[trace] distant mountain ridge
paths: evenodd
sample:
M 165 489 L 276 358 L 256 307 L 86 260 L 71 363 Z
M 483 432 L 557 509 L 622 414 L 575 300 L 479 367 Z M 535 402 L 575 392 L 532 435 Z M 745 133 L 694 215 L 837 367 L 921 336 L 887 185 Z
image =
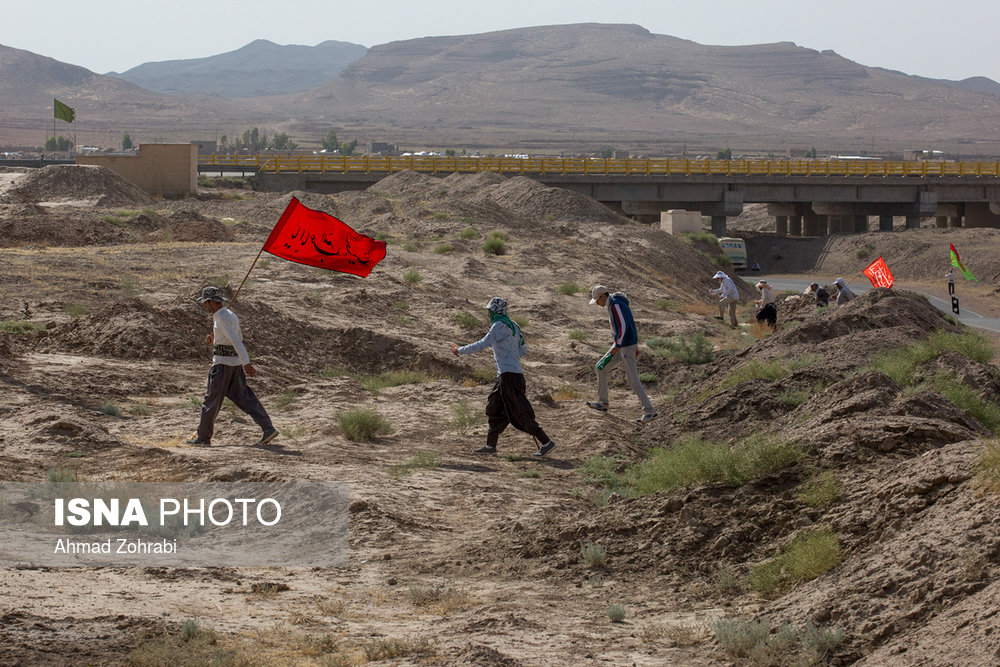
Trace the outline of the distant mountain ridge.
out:
M 206 88 L 171 96 L 31 53 L 0 46 L 0 138 L 17 135 L 33 142 L 51 121 L 52 95 L 77 108 L 78 128 L 90 127 L 106 135 L 128 129 L 140 142 L 150 137 L 179 141 L 234 135 L 256 125 L 269 134 L 284 132 L 303 147 L 317 146 L 331 128 L 345 139 L 386 142 L 414 149 L 460 149 L 557 154 L 599 151 L 609 146 L 636 154 L 673 155 L 689 150 L 713 153 L 718 149 L 782 151 L 815 147 L 823 151 L 898 151 L 917 148 L 1000 156 L 1000 84 L 978 76 L 961 82 L 934 80 L 852 62 L 831 51 L 816 51 L 787 42 L 741 46 L 708 46 L 624 24 L 580 24 L 526 28 L 472 35 L 431 37 L 394 42 L 369 49 L 343 42 L 326 42 L 316 47 L 281 47 L 261 39 L 236 51 L 208 58 L 141 65 L 126 73 L 186 78 L 172 88 Z M 332 53 L 353 54 L 366 51 L 331 77 L 302 92 L 305 78 L 279 88 L 276 79 L 294 80 L 293 72 L 311 69 L 296 58 L 320 55 L 325 67 L 338 68 Z
M 279 95 L 305 91 L 336 77 L 345 67 L 365 55 L 367 48 L 361 45 L 333 40 L 323 42 L 315 46 L 279 45 L 260 38 L 237 50 L 209 57 L 145 63 L 121 73 L 108 74 L 153 91 L 171 94 L 199 92 L 237 98 Z

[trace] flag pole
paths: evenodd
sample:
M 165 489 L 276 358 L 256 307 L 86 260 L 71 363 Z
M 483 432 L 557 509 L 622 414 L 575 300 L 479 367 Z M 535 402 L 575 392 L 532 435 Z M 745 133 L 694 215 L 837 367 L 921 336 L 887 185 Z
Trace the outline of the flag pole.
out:
M 263 244 L 260 250 L 254 260 L 241 283 L 240 284 L 229 303 L 232 305 L 236 300 L 240 291 L 245 283 L 251 272 L 254 267 L 262 254 L 264 250 Z

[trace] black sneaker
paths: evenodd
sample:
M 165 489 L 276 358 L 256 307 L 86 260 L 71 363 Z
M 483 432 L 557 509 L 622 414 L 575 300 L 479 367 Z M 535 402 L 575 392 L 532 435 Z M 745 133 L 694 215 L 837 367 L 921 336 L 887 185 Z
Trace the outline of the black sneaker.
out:
M 546 443 L 540 446 L 539 450 L 533 455 L 539 457 L 543 457 L 553 449 L 555 448 L 556 444 L 551 440 Z
M 608 406 L 598 401 L 587 401 L 586 403 L 587 407 L 597 410 L 600 412 L 608 412 Z
M 496 455 L 497 451 L 496 447 L 485 445 L 475 450 L 474 449 L 474 453 L 481 454 Z
M 210 441 L 202 440 L 196 437 L 186 440 L 185 444 L 202 447 L 210 447 Z
M 278 431 L 274 427 L 264 431 L 260 440 L 255 443 L 258 446 L 267 444 L 274 440 L 278 435 Z

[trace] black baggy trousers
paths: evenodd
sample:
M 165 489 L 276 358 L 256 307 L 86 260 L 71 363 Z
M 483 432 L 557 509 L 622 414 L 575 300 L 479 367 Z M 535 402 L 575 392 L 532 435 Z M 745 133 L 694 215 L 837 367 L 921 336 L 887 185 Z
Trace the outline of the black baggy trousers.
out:
M 272 428 L 271 419 L 252 389 L 248 386 L 244 369 L 241 365 L 233 366 L 217 364 L 212 366 L 208 377 L 206 393 L 202 407 L 200 423 L 197 432 L 198 439 L 204 442 L 209 442 L 214 432 L 214 423 L 224 399 L 228 397 L 237 407 L 247 414 L 265 431 Z
M 525 394 L 526 386 L 524 375 L 520 373 L 507 372 L 501 374 L 488 397 L 486 409 L 489 427 L 486 445 L 496 447 L 500 433 L 504 431 L 508 424 L 535 437 L 543 445 L 550 440 L 537 422 L 533 409 Z

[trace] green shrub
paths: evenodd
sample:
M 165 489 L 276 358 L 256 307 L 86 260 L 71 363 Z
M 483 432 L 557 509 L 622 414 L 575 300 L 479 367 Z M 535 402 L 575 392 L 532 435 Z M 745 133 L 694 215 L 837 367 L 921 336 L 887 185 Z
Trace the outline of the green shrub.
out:
M 462 230 L 459 235 L 461 239 L 466 240 L 471 240 L 477 238 L 479 235 L 478 231 L 473 227 L 469 227 Z
M 528 317 L 524 316 L 512 316 L 509 318 L 519 326 L 522 330 L 526 329 L 529 325 L 529 321 Z
M 751 567 L 750 576 L 751 587 L 759 594 L 767 598 L 776 597 L 796 584 L 817 578 L 843 561 L 843 554 L 838 535 L 828 525 L 803 531 L 795 538 L 775 557 L 763 563 Z
M 48 481 L 52 483 L 63 483 L 78 482 L 82 481 L 76 470 L 66 469 L 53 469 L 48 471 Z
M 419 451 L 414 457 L 404 464 L 394 465 L 390 467 L 390 473 L 399 476 L 405 475 L 419 469 L 432 469 L 438 466 L 439 461 L 438 456 L 435 452 L 425 451 Z
M 956 376 L 946 373 L 936 373 L 929 382 L 930 387 L 959 408 L 968 412 L 984 426 L 995 433 L 1000 432 L 1000 406 L 981 397 L 977 391 L 961 382 Z
M 639 378 L 641 382 L 648 384 L 655 384 L 658 380 L 657 376 L 653 373 L 649 372 L 644 372 L 639 374 Z
M 414 369 L 412 370 L 396 370 L 386 371 L 376 375 L 353 375 L 351 376 L 369 391 L 377 395 L 381 389 L 410 384 L 416 384 L 429 381 L 430 377 L 426 371 Z
M 770 619 L 765 615 L 758 620 L 748 617 L 723 618 L 712 624 L 716 642 L 732 658 L 757 667 L 781 667 L 787 665 L 813 665 L 825 663 L 829 655 L 843 642 L 844 632 L 839 628 L 828 629 L 815 627 L 810 621 L 801 631 L 789 624 L 785 624 L 772 631 Z
M 423 278 L 415 267 L 410 267 L 404 271 L 403 276 L 404 281 L 410 284 L 416 284 L 422 281 Z
M 775 396 L 775 401 L 782 405 L 790 408 L 794 408 L 808 401 L 812 394 L 808 391 L 804 390 L 796 390 L 785 388 Z
M 615 604 L 610 606 L 607 612 L 608 618 L 615 623 L 620 623 L 624 621 L 626 617 L 626 614 L 624 606 L 620 604 Z
M 841 495 L 842 488 L 832 471 L 826 471 L 813 475 L 799 486 L 798 497 L 803 503 L 812 507 L 827 507 Z
M 338 419 L 340 427 L 344 434 L 349 440 L 357 442 L 371 442 L 381 435 L 390 435 L 394 430 L 388 421 L 372 409 L 354 409 L 342 413 Z
M 296 392 L 290 389 L 283 392 L 273 399 L 273 404 L 277 410 L 283 410 L 292 405 L 298 396 Z
M 473 329 L 483 326 L 483 321 L 471 314 L 464 312 L 453 312 L 451 318 L 455 323 L 464 328 Z
M 0 323 L 0 332 L 18 334 L 34 333 L 43 329 L 45 324 L 24 320 L 7 320 Z
M 471 403 L 468 399 L 464 399 L 452 406 L 453 417 L 448 424 L 456 431 L 460 433 L 465 433 L 475 427 L 485 423 L 486 419 L 482 410 L 473 407 Z
M 782 379 L 788 375 L 789 371 L 780 360 L 766 361 L 752 359 L 745 364 L 731 370 L 720 383 L 720 388 L 725 389 L 741 383 L 759 379 L 765 379 L 773 382 Z
M 764 434 L 749 437 L 731 446 L 725 443 L 717 443 L 695 438 L 682 441 L 667 449 L 654 449 L 647 459 L 630 468 L 626 474 L 627 485 L 639 496 L 664 491 L 669 492 L 700 482 L 714 482 L 740 486 L 760 475 L 783 468 L 803 459 L 804 453 L 801 446 Z
M 980 363 L 986 363 L 993 359 L 995 350 L 991 342 L 982 334 L 975 332 L 952 333 L 939 328 L 925 339 L 907 347 L 896 349 L 889 353 L 872 359 L 871 367 L 885 374 L 902 386 L 912 385 L 918 368 L 946 351 L 952 351 Z
M 450 243 L 441 243 L 434 248 L 434 254 L 444 254 L 454 251 L 454 246 Z
M 581 546 L 581 555 L 585 563 L 592 568 L 603 566 L 607 559 L 606 548 L 592 542 L 589 542 Z
M 655 355 L 690 365 L 706 364 L 712 361 L 714 354 L 713 345 L 703 334 L 698 333 L 689 338 L 651 338 L 645 342 Z
M 693 233 L 684 233 L 680 235 L 680 239 L 690 244 L 701 243 L 712 245 L 718 245 L 719 241 L 717 236 L 710 232 L 702 229 L 701 231 Z
M 574 329 L 569 332 L 568 336 L 572 340 L 582 342 L 586 341 L 588 337 L 587 333 L 582 330 Z
M 1000 494 L 1000 440 L 994 439 L 985 444 L 979 454 L 975 469 L 977 485 L 988 492 Z
M 65 313 L 72 319 L 76 319 L 82 316 L 90 313 L 90 308 L 84 305 L 75 303 L 69 303 L 62 306 Z
M 119 406 L 109 401 L 104 401 L 98 409 L 102 413 L 111 416 L 120 416 L 121 411 Z
M 483 253 L 495 255 L 503 255 L 506 251 L 505 242 L 506 244 L 506 236 L 503 232 L 497 231 L 492 231 L 481 246 Z
M 583 288 L 579 285 L 573 282 L 567 282 L 559 285 L 556 289 L 561 293 L 569 296 L 573 296 L 580 292 Z

